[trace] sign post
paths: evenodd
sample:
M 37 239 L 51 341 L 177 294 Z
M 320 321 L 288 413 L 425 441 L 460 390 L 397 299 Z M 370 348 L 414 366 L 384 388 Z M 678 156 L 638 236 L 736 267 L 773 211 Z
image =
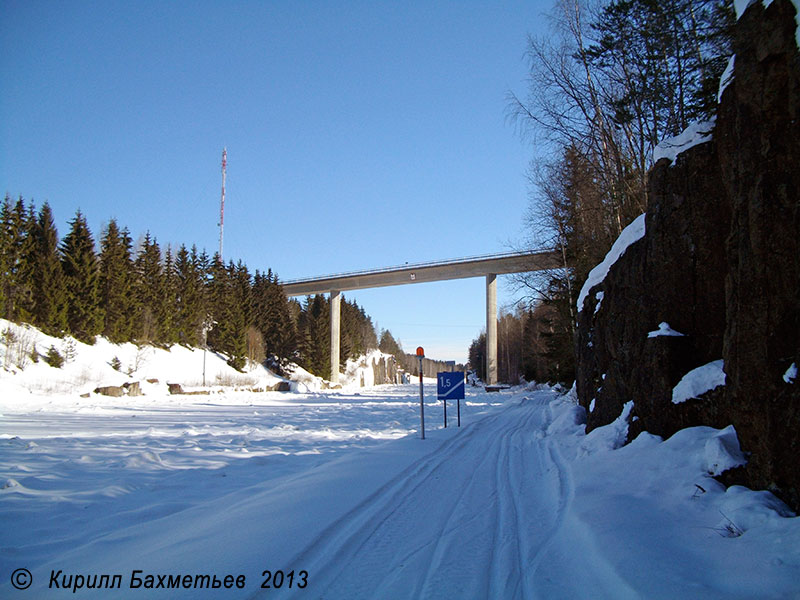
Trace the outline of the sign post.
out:
M 424 406 L 423 381 L 423 368 L 424 350 L 421 346 L 416 349 L 416 354 L 418 358 L 419 366 L 419 381 L 420 403 L 421 434 L 421 437 L 424 441 L 425 437 Z
M 460 428 L 460 399 L 465 398 L 465 376 L 464 372 L 439 372 L 437 376 L 437 398 L 443 401 L 444 405 L 444 426 L 447 427 L 446 403 L 448 399 L 456 399 L 458 402 L 457 412 L 458 416 L 458 425 Z

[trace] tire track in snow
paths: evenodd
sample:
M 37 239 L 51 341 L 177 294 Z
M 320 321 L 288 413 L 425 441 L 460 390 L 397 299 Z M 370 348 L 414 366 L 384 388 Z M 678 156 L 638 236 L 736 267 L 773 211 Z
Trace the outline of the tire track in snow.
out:
M 421 458 L 375 492 L 352 510 L 337 520 L 317 537 L 310 545 L 289 563 L 307 565 L 306 570 L 314 575 L 315 589 L 328 588 L 344 577 L 352 577 L 355 571 L 365 569 L 365 564 L 375 561 L 358 558 L 359 553 L 375 558 L 377 546 L 382 546 L 379 534 L 386 528 L 399 528 L 395 523 L 399 514 L 404 513 L 412 522 L 419 517 L 408 508 L 414 506 L 420 514 L 425 514 L 426 506 L 416 507 L 418 491 L 425 484 L 437 481 L 455 456 L 486 428 L 501 418 L 502 412 L 491 415 L 467 427 L 457 436 L 443 442 L 439 448 Z M 429 534 L 426 540 L 405 551 L 404 558 L 413 558 L 435 540 Z M 371 581 L 372 573 L 366 573 L 363 579 L 366 584 Z M 408 526 L 402 532 L 405 539 L 410 535 Z M 397 551 L 396 546 L 388 557 L 389 561 Z M 296 594 L 307 596 L 310 590 L 304 590 L 306 594 Z
M 531 567 L 541 546 L 546 546 L 557 531 L 566 502 L 561 487 L 546 470 L 553 464 L 542 435 L 549 421 L 545 397 L 535 397 L 508 407 L 467 427 L 402 472 L 321 533 L 291 564 L 302 565 L 314 577 L 310 588 L 297 591 L 297 597 L 402 598 L 459 597 L 525 598 L 533 588 L 532 579 L 536 573 Z M 542 537 L 542 521 L 549 524 Z
M 509 512 L 516 516 L 516 506 L 510 500 L 503 482 L 508 480 L 509 456 L 513 438 L 528 428 L 529 415 L 516 421 L 511 428 L 498 428 L 491 437 L 487 436 L 485 442 L 487 447 L 486 456 L 492 459 L 482 461 L 478 468 L 482 472 L 471 479 L 468 487 L 479 487 L 470 494 L 462 493 L 461 498 L 467 497 L 472 501 L 463 507 L 456 506 L 449 518 L 457 525 L 441 538 L 434 553 L 419 597 L 435 597 L 445 584 L 453 592 L 461 593 L 461 597 L 508 597 L 507 586 L 509 580 L 507 565 L 518 560 L 519 535 L 517 530 L 506 527 Z M 482 527 L 483 544 L 480 552 L 464 556 L 465 538 L 473 524 Z M 453 583 L 454 578 L 461 578 L 458 584 Z M 480 509 L 484 507 L 491 507 L 491 511 Z M 477 593 L 476 589 L 482 589 L 483 593 Z M 474 576 L 465 578 L 465 573 Z M 455 562 L 457 569 L 451 568 Z M 516 572 L 522 571 L 519 565 Z
M 552 529 L 544 527 L 547 523 L 558 521 L 559 516 L 558 509 L 554 514 L 553 505 L 561 505 L 561 490 L 553 487 L 548 474 L 548 465 L 543 457 L 546 447 L 545 432 L 551 420 L 548 408 L 550 395 L 546 398 L 535 396 L 526 400 L 531 407 L 523 423 L 509 432 L 509 445 L 504 468 L 498 470 L 498 488 L 501 492 L 500 496 L 510 508 L 506 511 L 509 516 L 500 521 L 501 529 L 510 530 L 515 543 L 514 552 L 503 561 L 496 561 L 495 586 L 490 597 L 515 598 L 528 598 L 535 588 L 534 581 L 537 573 L 531 567 L 533 559 L 540 548 L 548 543 Z

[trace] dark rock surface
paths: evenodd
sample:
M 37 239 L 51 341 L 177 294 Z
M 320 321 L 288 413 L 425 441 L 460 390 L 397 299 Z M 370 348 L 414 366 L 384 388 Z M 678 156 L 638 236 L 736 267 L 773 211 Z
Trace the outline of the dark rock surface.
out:
M 800 469 L 796 468 L 800 446 L 800 382 L 786 383 L 782 377 L 791 363 L 800 364 L 800 55 L 795 40 L 795 10 L 790 0 L 776 0 L 765 10 L 759 1 L 748 8 L 736 27 L 734 79 L 723 94 L 712 140 L 681 153 L 674 164 L 662 159 L 650 172 L 646 236 L 629 247 L 603 282 L 592 289 L 580 314 L 576 349 L 578 357 L 577 395 L 588 412 L 588 430 L 617 419 L 626 400 L 635 400 L 630 438 L 644 430 L 667 437 L 682 427 L 702 424 L 720 428 L 734 423 L 744 450 L 752 454 L 742 477 L 749 486 L 771 489 L 796 509 L 800 509 Z M 672 389 L 687 371 L 722 357 L 725 362 L 727 385 L 704 395 L 703 399 L 671 404 Z M 685 337 L 647 337 L 663 321 Z M 599 311 L 597 293 L 604 292 Z

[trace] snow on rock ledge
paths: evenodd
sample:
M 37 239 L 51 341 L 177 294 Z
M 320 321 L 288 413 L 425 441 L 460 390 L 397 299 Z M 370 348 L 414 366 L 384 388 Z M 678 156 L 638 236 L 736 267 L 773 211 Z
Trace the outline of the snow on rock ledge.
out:
M 685 334 L 676 331 L 671 328 L 667 322 L 661 322 L 656 330 L 648 332 L 648 338 L 663 337 L 685 337 Z
M 701 366 L 688 372 L 673 389 L 672 400 L 672 404 L 678 404 L 690 399 L 699 397 L 703 394 L 725 384 L 724 361 L 720 359 Z
M 590 272 L 587 279 L 582 288 L 577 303 L 577 308 L 578 312 L 582 311 L 585 299 L 588 295 L 591 288 L 600 283 L 604 280 L 610 268 L 625 252 L 630 245 L 642 238 L 645 234 L 645 212 L 632 222 L 623 230 L 602 262 L 593 268 Z
M 711 120 L 697 122 L 692 124 L 684 130 L 681 134 L 663 141 L 655 148 L 653 156 L 653 162 L 655 163 L 665 157 L 674 163 L 678 155 L 692 147 L 710 140 L 715 126 L 716 118 L 709 119 Z

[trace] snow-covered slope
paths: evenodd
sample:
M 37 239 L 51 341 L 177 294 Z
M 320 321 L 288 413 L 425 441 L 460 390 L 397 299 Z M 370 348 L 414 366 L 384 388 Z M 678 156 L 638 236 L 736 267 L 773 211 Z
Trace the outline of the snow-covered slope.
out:
M 7 397 L 25 398 L 29 395 L 52 397 L 72 396 L 89 393 L 101 386 L 120 386 L 126 383 L 139 382 L 145 395 L 166 392 L 168 383 L 178 383 L 185 389 L 204 387 L 215 393 L 227 388 L 270 389 L 282 381 L 289 381 L 293 391 L 303 392 L 323 390 L 324 380 L 295 365 L 288 366 L 288 378 L 280 377 L 262 365 L 250 365 L 243 374 L 228 365 L 226 357 L 210 351 L 178 345 L 165 349 L 149 346 L 138 346 L 132 343 L 114 344 L 99 336 L 92 346 L 69 337 L 62 339 L 49 336 L 34 327 L 15 324 L 0 318 L 0 394 Z M 361 381 L 372 386 L 373 378 L 372 365 L 386 355 L 372 350 L 368 355 L 349 362 L 341 379 L 343 387 L 360 386 Z M 51 367 L 44 358 L 52 347 L 65 361 L 60 368 Z

